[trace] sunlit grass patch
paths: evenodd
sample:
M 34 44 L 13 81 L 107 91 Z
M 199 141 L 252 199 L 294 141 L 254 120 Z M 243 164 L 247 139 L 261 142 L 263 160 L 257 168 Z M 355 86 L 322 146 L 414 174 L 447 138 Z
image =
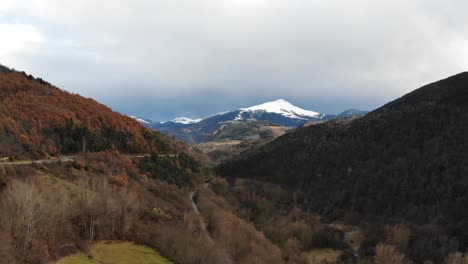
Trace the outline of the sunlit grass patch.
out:
M 172 262 L 163 257 L 157 252 L 149 247 L 136 245 L 128 242 L 121 243 L 113 242 L 101 242 L 93 245 L 91 248 L 91 253 L 92 259 L 87 258 L 85 255 L 81 254 L 74 255 L 61 260 L 56 264 L 94 264 L 101 263 L 124 264 L 172 264 Z
M 169 264 L 173 262 L 171 262 L 163 257 L 151 248 L 145 246 L 141 246 L 135 245 L 131 243 L 98 243 L 93 246 L 91 250 L 91 254 L 97 261 L 106 263 L 123 264 Z
M 90 259 L 83 254 L 81 253 L 79 254 L 78 254 L 64 258 L 58 261 L 57 264 L 98 264 L 98 262 L 96 262 Z

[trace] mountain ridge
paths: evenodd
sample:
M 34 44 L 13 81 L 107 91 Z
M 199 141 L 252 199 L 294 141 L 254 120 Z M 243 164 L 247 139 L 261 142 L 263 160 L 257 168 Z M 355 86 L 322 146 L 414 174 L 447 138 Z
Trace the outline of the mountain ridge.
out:
M 146 128 L 134 119 L 116 112 L 92 99 L 83 97 L 60 89 L 43 80 L 24 73 L 0 66 L 0 157 L 25 157 L 30 156 L 39 157 L 90 151 L 117 150 L 123 153 L 134 153 L 169 152 L 188 151 L 189 147 L 171 138 Z
M 143 125 L 160 132 L 177 138 L 190 144 L 205 142 L 224 124 L 244 122 L 266 122 L 287 127 L 297 127 L 305 124 L 309 122 L 324 122 L 338 117 L 359 116 L 366 114 L 369 111 L 353 110 L 354 112 L 344 112 L 338 115 L 321 114 L 321 113 L 300 108 L 283 99 L 268 102 L 232 111 L 219 113 L 205 118 L 199 119 L 180 118 L 181 122 L 177 118 L 173 120 L 165 122 L 160 122 L 156 121 L 150 122 L 142 122 Z M 148 121 L 148 119 L 140 118 L 141 120 Z

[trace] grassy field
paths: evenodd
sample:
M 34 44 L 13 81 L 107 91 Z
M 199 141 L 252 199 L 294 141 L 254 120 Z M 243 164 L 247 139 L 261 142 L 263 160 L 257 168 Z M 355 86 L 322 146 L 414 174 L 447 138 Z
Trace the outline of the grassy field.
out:
M 95 264 L 99 263 L 114 264 L 172 264 L 172 262 L 166 259 L 149 247 L 135 245 L 131 243 L 112 243 L 102 242 L 93 245 L 91 249 L 91 259 L 81 254 L 67 257 L 56 263 L 59 264 Z

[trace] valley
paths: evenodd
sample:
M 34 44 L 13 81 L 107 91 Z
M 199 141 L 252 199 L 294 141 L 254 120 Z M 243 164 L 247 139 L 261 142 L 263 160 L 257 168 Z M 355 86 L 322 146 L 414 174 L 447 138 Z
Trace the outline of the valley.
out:
M 392 258 L 397 263 L 432 261 L 436 263 L 457 263 L 466 248 L 464 191 L 465 185 L 463 159 L 465 151 L 465 102 L 468 80 L 465 73 L 425 86 L 370 113 L 353 110 L 329 119 L 316 112 L 298 110 L 285 100 L 265 104 L 199 120 L 178 119 L 181 130 L 155 132 L 141 125 L 151 122 L 146 119 L 135 119 L 117 113 L 93 100 L 65 92 L 44 81 L 12 70 L 1 73 L 0 142 L 0 190 L 2 214 L 0 218 L 0 258 L 8 263 L 271 263 L 378 263 Z M 173 132 L 191 136 L 192 143 L 178 141 Z M 293 108 L 283 116 L 285 107 Z M 291 119 L 282 124 L 283 117 Z M 25 109 L 35 114 L 24 114 Z
M 362 0 L 337 1 L 285 0 L 120 0 L 114 1 L 0 0 L 0 264 L 468 264 L 468 15 L 468 1 L 384 1 Z
M 206 118 L 192 119 L 185 117 L 177 118 L 173 120 L 165 122 L 152 121 L 149 119 L 132 116 L 136 121 L 149 128 L 167 135 L 172 136 L 193 146 L 208 155 L 211 159 L 213 166 L 233 158 L 244 152 L 254 150 L 271 141 L 298 127 L 338 120 L 346 121 L 364 116 L 368 111 L 352 109 L 347 110 L 337 115 L 323 114 L 314 111 L 304 110 L 282 99 L 246 108 L 215 114 Z

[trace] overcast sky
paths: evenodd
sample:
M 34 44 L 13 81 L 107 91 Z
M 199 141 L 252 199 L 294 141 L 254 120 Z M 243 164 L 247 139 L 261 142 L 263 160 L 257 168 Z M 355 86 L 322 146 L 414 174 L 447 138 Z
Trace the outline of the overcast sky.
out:
M 336 113 L 349 108 L 373 109 L 425 84 L 468 70 L 468 0 L 396 0 L 390 1 L 368 0 L 117 0 L 110 1 L 88 0 L 0 0 L 0 63 L 22 70 L 45 79 L 63 89 L 96 99 L 122 113 L 142 116 L 158 120 L 165 120 L 179 116 L 200 117 L 265 101 L 282 98 L 304 108 L 325 113 Z

